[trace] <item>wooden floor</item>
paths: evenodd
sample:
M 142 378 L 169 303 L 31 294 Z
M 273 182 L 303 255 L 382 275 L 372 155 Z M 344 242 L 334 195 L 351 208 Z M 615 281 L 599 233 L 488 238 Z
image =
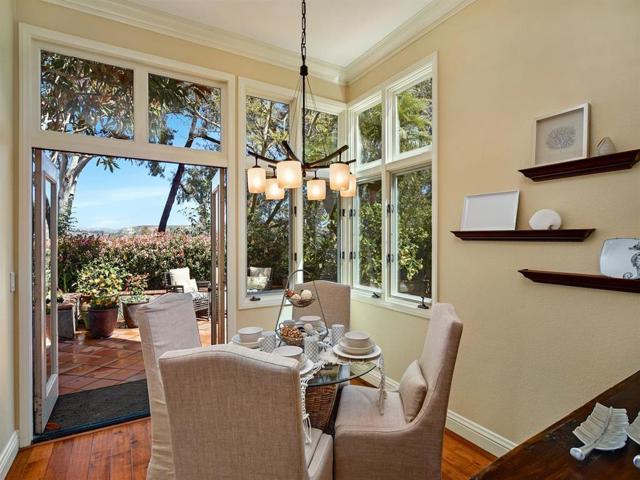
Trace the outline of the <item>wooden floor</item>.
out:
M 150 453 L 150 427 L 149 418 L 135 421 L 29 447 L 20 451 L 8 475 L 7 480 L 67 479 L 72 480 L 122 480 L 135 479 L 144 480 Z M 446 432 L 442 467 L 444 480 L 458 480 L 467 479 L 493 461 L 494 457 L 451 432 Z

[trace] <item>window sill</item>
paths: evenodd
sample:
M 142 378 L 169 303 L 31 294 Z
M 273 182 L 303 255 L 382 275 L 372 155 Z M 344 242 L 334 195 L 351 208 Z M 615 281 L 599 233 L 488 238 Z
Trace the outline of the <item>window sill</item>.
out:
M 383 308 L 401 313 L 426 319 L 431 318 L 431 309 L 419 309 L 416 303 L 408 301 L 402 301 L 394 299 L 372 298 L 370 293 L 363 291 L 352 290 L 352 301 L 364 303 L 377 306 Z
M 282 293 L 274 293 L 268 294 L 256 295 L 256 297 L 261 299 L 258 301 L 250 301 L 252 294 L 240 298 L 238 309 L 243 310 L 262 308 L 278 306 L 279 307 L 282 301 Z

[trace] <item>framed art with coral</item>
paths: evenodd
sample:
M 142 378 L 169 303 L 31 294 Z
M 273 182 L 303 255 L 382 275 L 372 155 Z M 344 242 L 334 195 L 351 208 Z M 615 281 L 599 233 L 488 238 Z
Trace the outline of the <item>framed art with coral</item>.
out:
M 545 117 L 538 117 L 535 121 L 533 132 L 533 166 L 577 160 L 588 156 L 589 142 L 589 115 L 590 105 L 586 103 Z

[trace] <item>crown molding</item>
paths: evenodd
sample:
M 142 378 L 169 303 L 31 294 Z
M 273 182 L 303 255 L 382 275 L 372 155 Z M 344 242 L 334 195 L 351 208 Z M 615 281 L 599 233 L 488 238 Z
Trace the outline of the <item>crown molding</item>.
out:
M 301 59 L 297 53 L 238 34 L 185 19 L 157 10 L 115 0 L 43 0 L 44 2 L 115 21 L 205 46 L 221 50 L 298 72 Z M 308 64 L 313 76 L 327 81 L 341 84 L 345 84 L 346 68 L 316 59 L 308 59 Z
M 345 83 L 351 83 L 357 80 L 392 56 L 466 7 L 477 0 L 432 0 L 426 7 L 394 30 L 346 67 Z
M 44 2 L 86 13 L 187 41 L 239 55 L 298 72 L 300 61 L 298 54 L 288 50 L 235 33 L 182 18 L 167 13 L 118 0 L 43 0 Z M 307 61 L 314 77 L 340 84 L 347 84 L 357 80 L 390 57 L 476 0 L 432 0 L 426 7 L 374 45 L 346 67 L 312 58 Z

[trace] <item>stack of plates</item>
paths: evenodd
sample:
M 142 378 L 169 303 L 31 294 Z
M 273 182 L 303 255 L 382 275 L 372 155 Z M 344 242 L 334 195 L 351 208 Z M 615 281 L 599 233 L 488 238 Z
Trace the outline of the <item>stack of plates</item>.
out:
M 381 348 L 374 343 L 367 347 L 353 347 L 347 346 L 342 340 L 338 343 L 340 344 L 333 346 L 333 352 L 342 357 L 350 359 L 367 360 L 374 359 L 380 356 L 382 352 Z

